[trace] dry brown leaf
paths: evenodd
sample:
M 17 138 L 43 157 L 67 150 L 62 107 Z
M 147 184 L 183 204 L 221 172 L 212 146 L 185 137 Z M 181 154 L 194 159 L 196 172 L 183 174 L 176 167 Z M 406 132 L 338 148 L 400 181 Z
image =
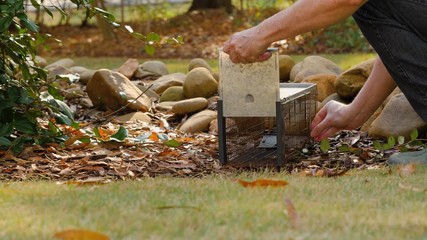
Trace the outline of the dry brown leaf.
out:
M 278 180 L 262 179 L 258 179 L 251 182 L 238 179 L 239 184 L 240 184 L 245 187 L 283 187 L 287 185 L 288 184 L 286 181 L 282 180 Z
M 56 233 L 55 233 L 54 237 L 57 238 L 65 240 L 107 240 L 111 239 L 107 236 L 103 234 L 96 232 L 88 230 L 80 229 L 69 229 L 71 230 L 66 230 Z
M 285 199 L 285 203 L 286 209 L 287 214 L 292 228 L 296 229 L 299 228 L 300 224 L 300 218 L 291 200 L 289 199 Z
M 178 151 L 169 149 L 166 149 L 160 153 L 159 152 L 159 156 L 177 157 L 181 155 Z
M 412 174 L 416 171 L 416 165 L 413 163 L 409 163 L 411 164 L 407 164 L 401 165 L 397 167 L 397 171 L 400 177 L 408 176 Z
M 159 140 L 157 133 L 153 132 L 152 133 L 149 137 L 149 139 L 155 142 L 158 142 Z

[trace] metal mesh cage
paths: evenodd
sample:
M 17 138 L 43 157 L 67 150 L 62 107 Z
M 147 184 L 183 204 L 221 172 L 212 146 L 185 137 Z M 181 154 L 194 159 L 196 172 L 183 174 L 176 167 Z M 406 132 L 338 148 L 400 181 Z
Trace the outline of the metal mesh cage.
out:
M 276 101 L 276 117 L 224 117 L 223 112 L 223 103 L 220 99 L 218 106 L 219 138 L 220 155 L 220 159 L 223 164 L 228 164 L 236 166 L 247 167 L 283 166 L 285 162 L 287 153 L 294 148 L 301 148 L 309 138 L 310 128 L 310 124 L 316 112 L 316 86 L 313 84 L 302 84 L 288 83 L 280 85 L 281 93 L 281 101 Z

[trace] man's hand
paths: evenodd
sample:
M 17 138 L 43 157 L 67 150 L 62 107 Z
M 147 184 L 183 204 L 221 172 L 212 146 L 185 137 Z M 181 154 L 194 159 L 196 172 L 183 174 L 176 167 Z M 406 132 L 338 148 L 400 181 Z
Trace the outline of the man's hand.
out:
M 266 50 L 271 43 L 264 43 L 256 26 L 249 29 L 233 34 L 230 39 L 226 42 L 223 47 L 223 51 L 230 55 L 230 60 L 234 63 L 248 63 L 264 61 L 268 59 L 272 54 Z
M 340 130 L 345 130 L 343 129 L 351 130 L 356 128 L 363 124 L 365 119 L 364 118 L 360 119 L 357 115 L 357 111 L 353 110 L 351 105 L 347 105 L 334 101 L 330 101 L 318 112 L 312 122 L 311 127 L 312 128 L 311 135 L 314 139 L 319 140 L 324 139 L 333 135 Z

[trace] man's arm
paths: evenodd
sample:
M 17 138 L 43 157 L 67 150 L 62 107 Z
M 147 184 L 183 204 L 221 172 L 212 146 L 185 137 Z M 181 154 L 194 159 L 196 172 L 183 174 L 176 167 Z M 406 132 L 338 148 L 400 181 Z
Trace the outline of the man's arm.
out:
M 382 61 L 378 58 L 375 63 L 372 72 L 361 90 L 351 104 L 347 105 L 332 101 L 325 105 L 317 114 L 312 122 L 312 127 L 311 136 L 318 140 L 326 138 L 336 133 L 337 131 L 345 129 L 354 129 L 362 125 L 375 111 L 383 102 L 391 92 L 395 89 L 396 85 Z
M 359 7 L 363 5 L 366 0 L 299 0 L 292 6 L 276 14 L 254 27 L 235 34 L 225 43 L 223 50 L 230 55 L 232 62 L 242 62 L 244 63 L 264 60 L 269 56 L 263 55 L 270 44 L 275 41 L 295 36 L 299 34 L 328 26 L 338 22 L 353 14 Z

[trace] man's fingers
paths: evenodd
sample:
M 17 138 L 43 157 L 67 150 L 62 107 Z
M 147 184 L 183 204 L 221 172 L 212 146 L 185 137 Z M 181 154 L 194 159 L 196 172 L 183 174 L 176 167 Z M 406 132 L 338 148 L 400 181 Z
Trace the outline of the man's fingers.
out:
M 333 127 L 327 129 L 314 139 L 319 140 L 325 139 L 327 138 L 334 135 L 335 133 L 339 131 L 337 128 Z
M 264 61 L 269 59 L 272 55 L 272 53 L 267 51 L 268 52 L 263 53 L 259 58 L 259 61 Z
M 319 110 L 319 111 L 315 116 L 313 120 L 312 119 L 311 128 L 314 129 L 327 115 L 327 111 L 326 107 L 324 107 Z

